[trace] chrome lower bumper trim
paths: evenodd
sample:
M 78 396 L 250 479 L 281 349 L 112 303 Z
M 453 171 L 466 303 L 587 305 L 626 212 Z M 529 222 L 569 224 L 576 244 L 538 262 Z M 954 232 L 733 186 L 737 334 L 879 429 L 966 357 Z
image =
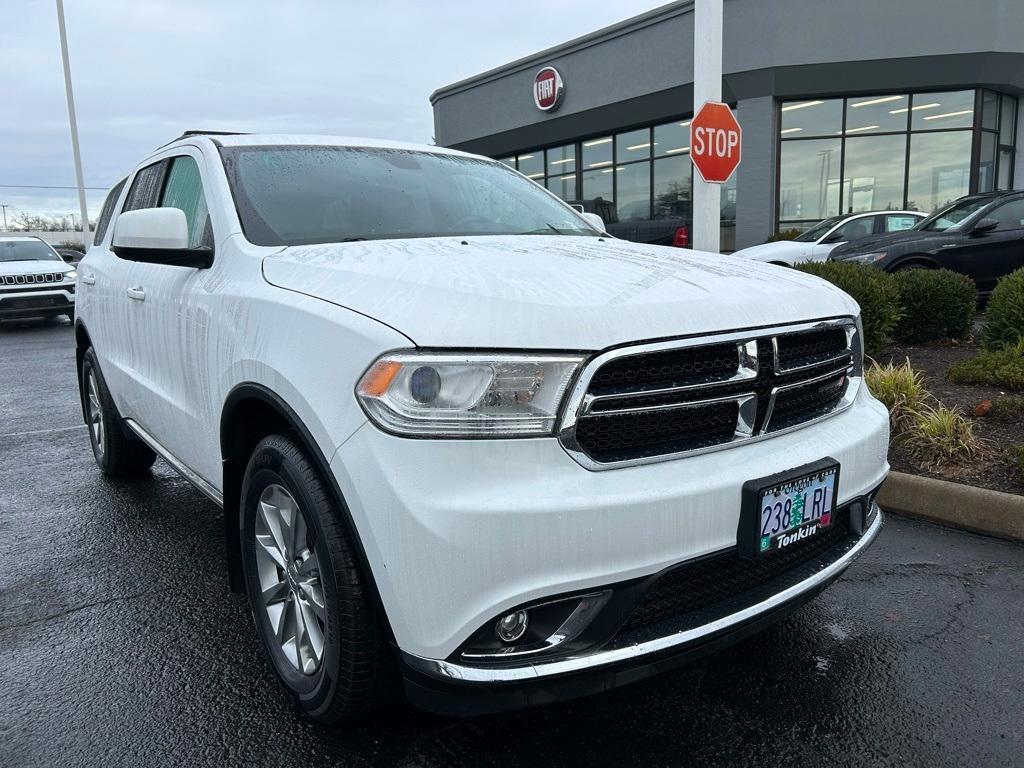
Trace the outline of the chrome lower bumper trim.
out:
M 874 521 L 858 541 L 836 561 L 804 580 L 758 603 L 704 625 L 626 647 L 597 652 L 590 655 L 559 659 L 515 667 L 485 668 L 426 658 L 403 652 L 404 659 L 412 667 L 431 676 L 451 681 L 486 684 L 523 682 L 593 669 L 628 661 L 702 640 L 747 622 L 831 581 L 843 572 L 874 540 L 882 527 L 883 515 L 873 501 L 876 512 Z

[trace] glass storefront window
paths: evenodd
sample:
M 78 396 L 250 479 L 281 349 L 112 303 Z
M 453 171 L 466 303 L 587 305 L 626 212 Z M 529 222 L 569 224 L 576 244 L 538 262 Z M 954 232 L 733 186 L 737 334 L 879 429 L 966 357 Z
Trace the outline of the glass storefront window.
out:
M 821 100 L 812 99 L 799 101 L 783 102 L 781 109 L 781 121 L 780 134 L 785 137 L 792 137 L 822 135 L 839 135 L 842 129 L 843 99 Z
M 990 91 L 983 91 L 982 100 L 982 127 L 986 129 L 994 130 L 998 129 L 999 95 Z
M 911 129 L 915 131 L 922 130 L 939 130 L 959 128 L 969 128 L 973 126 L 975 94 L 974 90 L 950 92 L 914 94 L 911 109 Z
M 519 172 L 531 179 L 543 179 L 544 175 L 544 170 L 543 151 L 538 150 L 533 152 L 520 154 L 517 158 L 518 168 Z
M 651 150 L 651 133 L 649 127 L 616 135 L 615 140 L 616 161 L 620 164 L 638 160 L 645 160 L 650 158 Z
M 1004 95 L 1001 100 L 1002 104 L 999 128 L 1000 143 L 1004 145 L 1015 145 L 1014 131 L 1017 111 L 1017 100 L 1013 97 Z
M 576 199 L 576 179 L 575 174 L 568 174 L 568 175 L 549 177 L 547 180 L 546 188 L 566 201 L 571 201 Z
M 653 135 L 654 139 L 653 149 L 655 157 L 683 155 L 689 152 L 690 130 L 690 120 L 686 120 L 655 126 Z
M 613 140 L 611 136 L 589 139 L 582 142 L 582 168 L 584 170 L 612 165 L 613 161 L 612 149 L 613 145 Z
M 651 163 L 637 163 L 621 166 L 617 166 L 615 176 L 617 188 L 616 194 L 617 214 L 619 221 L 634 221 L 649 220 L 651 216 L 650 183 Z
M 882 96 L 851 98 L 847 99 L 845 134 L 850 135 L 858 135 L 868 133 L 907 131 L 907 114 L 909 107 L 909 95 L 884 95 Z
M 1008 190 L 1011 188 L 1010 183 L 1011 173 L 1014 156 L 1013 152 L 1008 150 L 1001 150 L 999 156 L 997 189 L 1002 190 Z
M 876 210 L 896 210 L 902 208 L 904 197 L 904 163 L 907 140 L 906 133 L 896 135 L 851 137 L 847 139 L 844 172 L 844 195 L 843 210 L 848 213 Z
M 996 182 L 995 175 L 997 156 L 997 142 L 996 133 L 989 131 L 982 131 L 980 141 L 978 175 L 978 192 L 985 192 L 993 191 Z
M 691 173 L 692 165 L 686 153 L 654 160 L 653 166 L 654 181 L 653 219 L 675 218 L 690 218 L 692 210 L 692 190 Z
M 575 172 L 575 144 L 570 144 L 559 147 L 548 149 L 546 153 L 547 169 L 548 176 L 562 175 Z
M 504 164 L 511 168 L 516 169 L 516 159 L 513 155 L 513 157 L 502 158 L 498 161 Z
M 910 137 L 909 173 L 907 195 L 909 208 L 930 212 L 969 193 L 972 133 L 968 131 L 956 131 L 950 133 L 916 134 Z
M 839 138 L 792 141 L 783 142 L 781 147 L 780 174 L 779 219 L 818 220 L 839 213 L 839 180 L 842 142 Z
M 600 210 L 602 204 L 610 204 L 614 216 L 613 172 L 611 168 L 586 171 L 581 175 L 582 183 L 582 190 L 581 199 L 589 204 L 594 202 L 594 210 L 602 215 L 608 223 L 614 223 L 618 218 L 610 218 Z

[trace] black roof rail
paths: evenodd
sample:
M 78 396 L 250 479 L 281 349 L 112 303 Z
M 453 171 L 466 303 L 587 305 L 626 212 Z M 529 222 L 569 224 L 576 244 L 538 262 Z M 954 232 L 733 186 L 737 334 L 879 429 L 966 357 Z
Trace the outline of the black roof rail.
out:
M 204 130 L 186 130 L 179 136 L 169 141 L 157 148 L 160 149 L 182 139 L 194 136 L 219 136 L 242 135 L 248 135 L 244 132 L 236 131 Z

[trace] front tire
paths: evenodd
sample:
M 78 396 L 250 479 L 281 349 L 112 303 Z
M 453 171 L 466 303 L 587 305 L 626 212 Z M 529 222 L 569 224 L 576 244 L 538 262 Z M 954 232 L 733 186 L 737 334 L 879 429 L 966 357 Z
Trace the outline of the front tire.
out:
M 94 349 L 90 346 L 83 355 L 81 374 L 81 395 L 95 461 L 104 474 L 114 477 L 137 475 L 151 467 L 157 456 L 148 446 L 136 439 L 127 432 L 100 371 Z
M 302 711 L 316 721 L 331 723 L 353 719 L 374 709 L 390 698 L 391 679 L 388 652 L 350 536 L 320 475 L 299 447 L 288 436 L 272 435 L 258 443 L 247 466 L 241 492 L 242 554 L 246 588 L 260 639 L 279 679 Z

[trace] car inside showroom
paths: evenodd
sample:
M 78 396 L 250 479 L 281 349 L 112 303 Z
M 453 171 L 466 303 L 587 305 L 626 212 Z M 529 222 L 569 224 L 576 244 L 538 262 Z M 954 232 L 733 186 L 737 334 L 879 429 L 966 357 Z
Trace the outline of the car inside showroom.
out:
M 732 251 L 758 244 L 779 230 L 804 230 L 830 216 L 878 210 L 916 210 L 928 213 L 966 194 L 1011 189 L 1022 172 L 1016 154 L 1021 91 L 1024 87 L 1024 44 L 1016 31 L 1024 27 L 1024 5 L 993 0 L 968 4 L 944 4 L 940 13 L 929 0 L 884 4 L 823 3 L 806 0 L 733 0 L 724 5 L 722 95 L 743 126 L 742 165 L 721 190 L 722 251 Z M 691 225 L 692 165 L 688 156 L 693 105 L 693 2 L 686 0 L 665 6 L 438 89 L 431 95 L 437 144 L 498 158 L 564 199 L 602 216 L 612 235 L 668 245 Z M 554 70 L 557 93 L 543 103 L 533 96 L 543 70 Z

